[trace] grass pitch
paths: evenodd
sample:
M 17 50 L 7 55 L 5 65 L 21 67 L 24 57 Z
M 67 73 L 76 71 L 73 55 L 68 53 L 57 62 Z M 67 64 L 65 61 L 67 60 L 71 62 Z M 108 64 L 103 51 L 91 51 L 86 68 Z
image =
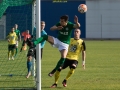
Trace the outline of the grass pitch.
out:
M 61 72 L 58 84 L 58 87 L 54 89 L 55 90 L 120 90 L 120 41 L 91 41 L 93 40 L 89 41 L 85 40 L 86 46 L 86 68 L 84 71 L 82 68 L 82 64 L 81 57 L 80 57 L 78 66 L 73 75 L 68 81 L 67 84 L 68 85 L 67 87 L 63 87 L 62 84 L 63 79 L 65 78 L 69 70 L 69 68 L 66 69 Z M 22 53 L 18 52 L 18 55 L 13 62 L 13 60 L 8 61 L 7 54 L 7 42 L 5 41 L 0 41 L 0 66 L 0 75 L 1 73 L 0 80 L 0 89 L 5 88 L 32 88 L 35 86 L 34 82 L 33 77 L 31 77 L 28 79 L 25 78 L 26 72 L 27 74 L 26 61 L 26 53 L 24 50 Z M 41 89 L 44 90 L 53 90 L 50 86 L 54 83 L 54 77 L 48 77 L 48 74 L 55 66 L 60 57 L 60 55 L 59 51 L 55 48 L 51 47 L 51 45 L 50 44 L 46 43 L 44 50 L 43 58 L 41 62 L 41 70 L 42 68 L 41 75 L 42 73 L 41 80 Z M 19 45 L 19 49 L 20 51 L 21 42 Z M 14 76 L 9 76 L 9 74 L 11 74 Z

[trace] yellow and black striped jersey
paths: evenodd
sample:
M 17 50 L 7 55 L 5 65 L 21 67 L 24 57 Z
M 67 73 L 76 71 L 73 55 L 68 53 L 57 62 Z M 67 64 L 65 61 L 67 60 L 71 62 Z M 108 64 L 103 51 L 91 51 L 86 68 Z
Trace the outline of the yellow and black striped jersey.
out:
M 69 46 L 68 51 L 66 58 L 67 58 L 71 60 L 78 60 L 81 52 L 82 50 L 85 51 L 86 49 L 85 42 L 81 39 L 76 40 L 73 38 L 71 38 Z
M 13 32 L 10 32 L 7 37 L 7 39 L 11 40 L 9 42 L 9 44 L 16 44 L 17 36 L 15 32 L 11 33 Z

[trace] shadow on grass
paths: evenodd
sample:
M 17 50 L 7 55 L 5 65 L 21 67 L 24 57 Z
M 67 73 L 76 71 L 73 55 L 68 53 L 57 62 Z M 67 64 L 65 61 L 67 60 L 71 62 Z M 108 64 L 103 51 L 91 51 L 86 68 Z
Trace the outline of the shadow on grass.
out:
M 10 87 L 6 88 L 4 87 L 0 87 L 0 90 L 37 90 L 37 89 L 32 87 L 28 88 L 24 87 L 26 88 L 22 87 L 18 87 L 20 88 L 16 87 Z
M 60 89 L 64 87 L 62 87 L 56 87 L 56 89 Z M 52 87 L 40 87 L 43 88 L 49 88 L 50 89 Z

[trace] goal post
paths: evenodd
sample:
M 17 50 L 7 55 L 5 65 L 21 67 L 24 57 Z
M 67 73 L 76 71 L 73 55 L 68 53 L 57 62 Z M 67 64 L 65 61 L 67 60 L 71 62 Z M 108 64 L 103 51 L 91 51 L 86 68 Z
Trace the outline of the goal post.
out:
M 40 50 L 41 46 L 41 45 L 38 44 L 36 47 L 36 54 L 37 58 L 36 56 L 37 61 L 36 59 L 37 63 L 36 65 L 37 69 L 37 83 L 36 81 L 37 85 L 37 90 L 41 90 L 41 48 Z M 41 20 L 41 16 L 40 11 L 41 13 L 41 6 L 40 8 L 41 2 L 41 0 L 36 0 L 36 36 L 37 38 L 41 37 L 41 33 L 39 32 L 41 32 L 40 28 L 41 30 L 41 24 L 40 26 Z
M 30 90 L 36 88 L 35 81 L 34 77 L 29 77 L 28 79 L 26 78 L 27 72 L 27 67 L 26 63 L 27 59 L 26 57 L 27 51 L 22 51 L 20 54 L 20 49 L 22 45 L 22 42 L 19 42 L 18 50 L 18 54 L 17 55 L 14 59 L 15 60 L 8 60 L 8 43 L 6 39 L 1 40 L 0 38 L 0 55 L 1 53 L 0 62 L 0 88 L 5 89 L 22 89 L 26 89 Z M 11 30 L 11 28 L 14 27 L 15 24 L 18 24 L 18 29 L 20 30 L 20 34 L 21 33 L 27 29 L 28 31 L 29 29 L 31 34 L 32 32 L 32 30 L 35 25 L 35 20 L 36 16 L 32 17 L 32 13 L 34 13 L 36 8 L 32 9 L 33 1 L 36 1 L 34 0 L 0 0 L 0 21 L 2 20 L 2 22 L 0 22 L 0 28 L 4 25 L 5 30 L 2 31 L 1 29 L 1 32 L 5 34 L 5 35 L 5 39 L 7 35 Z M 5 15 L 6 19 L 4 21 L 3 18 Z M 5 26 L 4 24 L 5 22 Z M 5 31 L 5 33 L 3 32 Z M 35 69 L 33 70 L 35 71 Z M 35 74 L 35 72 L 33 73 Z M 34 74 L 33 76 L 35 76 Z M 39 80 L 38 82 L 40 82 Z

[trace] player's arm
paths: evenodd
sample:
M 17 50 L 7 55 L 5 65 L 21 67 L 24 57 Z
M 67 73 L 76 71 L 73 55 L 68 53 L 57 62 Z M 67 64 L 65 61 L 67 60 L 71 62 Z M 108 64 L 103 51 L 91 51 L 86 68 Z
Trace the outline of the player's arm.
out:
M 64 27 L 60 26 L 57 26 L 55 25 L 51 27 L 50 30 L 60 30 Z
M 21 41 L 21 34 L 19 32 L 19 41 Z
M 74 24 L 73 28 L 79 28 L 80 27 L 80 23 L 78 22 L 78 18 L 75 14 L 74 20 L 75 24 Z
M 58 23 L 50 28 L 50 30 L 61 30 L 63 28 L 60 24 L 59 21 Z
M 84 41 L 83 40 L 82 47 L 82 63 L 83 69 L 85 69 L 85 65 L 86 53 L 86 46 Z
M 10 41 L 9 38 L 9 33 L 6 38 L 8 42 Z

